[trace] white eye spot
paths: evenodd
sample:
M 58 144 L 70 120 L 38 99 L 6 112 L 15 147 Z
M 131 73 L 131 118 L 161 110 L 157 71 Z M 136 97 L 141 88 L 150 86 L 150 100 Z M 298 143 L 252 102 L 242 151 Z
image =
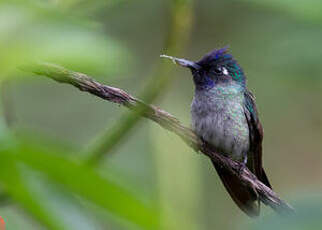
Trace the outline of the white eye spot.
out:
M 222 70 L 224 75 L 228 75 L 228 70 L 224 67 L 222 67 Z

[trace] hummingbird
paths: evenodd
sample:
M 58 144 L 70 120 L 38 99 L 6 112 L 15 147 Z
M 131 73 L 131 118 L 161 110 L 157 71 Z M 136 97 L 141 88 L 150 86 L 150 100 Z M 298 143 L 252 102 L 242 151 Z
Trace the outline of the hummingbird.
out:
M 192 129 L 203 141 L 212 146 L 221 154 L 241 163 L 241 171 L 246 167 L 262 182 L 267 186 L 271 187 L 262 165 L 262 151 L 263 129 L 259 119 L 254 96 L 246 87 L 246 77 L 242 68 L 229 52 L 227 47 L 213 50 L 205 55 L 202 59 L 196 62 L 172 57 L 164 55 L 160 56 L 172 59 L 176 63 L 191 70 L 195 88 L 193 100 L 191 106 Z M 213 161 L 212 162 L 223 184 L 233 200 L 241 210 L 251 217 L 258 216 L 260 211 L 260 201 L 257 194 L 242 184 L 238 177 Z

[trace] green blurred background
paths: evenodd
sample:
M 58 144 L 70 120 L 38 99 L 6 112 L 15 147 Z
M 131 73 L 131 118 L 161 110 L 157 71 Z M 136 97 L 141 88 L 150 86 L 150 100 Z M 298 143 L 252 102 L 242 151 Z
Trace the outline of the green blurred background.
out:
M 136 0 L 27 0 L 1 0 L 0 5 L 0 78 L 1 82 L 0 165 L 0 214 L 6 221 L 8 230 L 61 229 L 95 230 L 108 229 L 184 229 L 188 230 L 221 229 L 322 229 L 322 62 L 322 2 L 293 0 L 278 1 L 232 0 L 194 0 Z M 197 60 L 207 52 L 228 45 L 248 76 L 248 87 L 256 96 L 261 121 L 264 127 L 264 165 L 275 191 L 297 209 L 299 214 L 296 218 L 279 217 L 269 208 L 263 206 L 262 217 L 252 221 L 238 209 L 227 194 L 209 160 L 204 156 L 193 151 L 176 136 L 145 119 L 138 123 L 134 114 L 124 108 L 79 91 L 71 86 L 59 84 L 47 78 L 37 76 L 21 71 L 19 67 L 34 61 L 47 61 L 93 76 L 97 81 L 123 89 L 166 110 L 177 117 L 186 125 L 190 125 L 190 105 L 193 94 L 193 83 L 189 72 L 159 58 L 161 53 Z M 110 137 L 116 138 L 105 147 L 107 154 L 90 167 L 82 164 L 94 150 Z

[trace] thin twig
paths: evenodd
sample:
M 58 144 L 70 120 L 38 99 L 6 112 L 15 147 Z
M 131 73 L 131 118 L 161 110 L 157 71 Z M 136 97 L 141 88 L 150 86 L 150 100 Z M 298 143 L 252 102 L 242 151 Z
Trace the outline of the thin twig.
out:
M 277 194 L 257 179 L 255 175 L 250 172 L 247 168 L 242 172 L 240 172 L 240 163 L 234 161 L 229 158 L 222 155 L 217 152 L 211 147 L 203 143 L 201 139 L 189 128 L 183 126 L 179 120 L 165 111 L 153 105 L 146 104 L 140 100 L 120 89 L 98 83 L 87 75 L 80 73 L 71 71 L 56 65 L 45 63 L 41 63 L 25 70 L 32 72 L 39 75 L 43 75 L 62 83 L 70 84 L 81 90 L 89 93 L 111 102 L 122 105 L 134 111 L 143 111 L 140 115 L 154 121 L 164 128 L 178 135 L 191 147 L 195 150 L 203 153 L 238 177 L 245 185 L 257 192 L 261 201 L 279 213 L 287 212 L 286 213 L 294 212 L 294 209 L 287 203 L 279 198 Z

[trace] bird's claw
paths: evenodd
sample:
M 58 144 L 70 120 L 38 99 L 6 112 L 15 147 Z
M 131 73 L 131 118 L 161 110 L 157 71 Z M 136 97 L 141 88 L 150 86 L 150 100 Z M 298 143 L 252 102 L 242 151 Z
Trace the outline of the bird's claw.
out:
M 241 162 L 243 163 L 240 163 L 238 170 L 238 175 L 241 176 L 246 167 L 246 163 L 245 162 Z
M 247 158 L 248 160 L 247 154 L 248 153 L 244 154 L 243 161 L 241 162 L 240 163 L 238 171 L 238 174 L 240 177 L 246 167 L 247 163 Z

